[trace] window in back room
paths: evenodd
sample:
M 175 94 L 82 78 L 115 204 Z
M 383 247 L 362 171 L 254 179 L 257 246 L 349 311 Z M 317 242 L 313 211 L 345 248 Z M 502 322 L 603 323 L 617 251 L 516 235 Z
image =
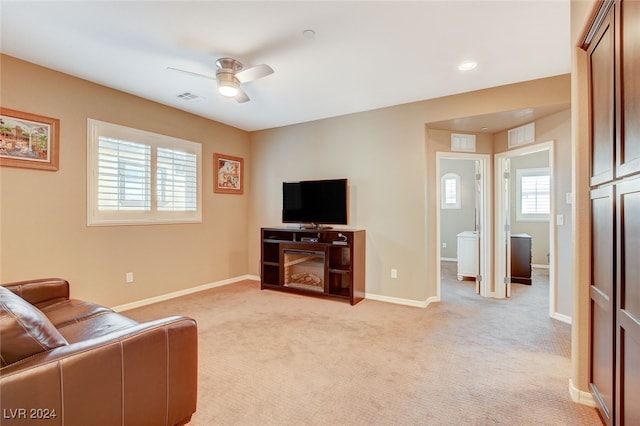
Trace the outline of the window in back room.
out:
M 460 194 L 460 175 L 453 173 L 447 173 L 441 177 L 441 209 L 461 209 Z
M 550 217 L 551 199 L 551 187 L 550 172 L 548 168 L 530 168 L 528 169 L 516 169 L 516 176 L 517 181 L 516 190 L 516 220 L 521 221 L 548 221 Z

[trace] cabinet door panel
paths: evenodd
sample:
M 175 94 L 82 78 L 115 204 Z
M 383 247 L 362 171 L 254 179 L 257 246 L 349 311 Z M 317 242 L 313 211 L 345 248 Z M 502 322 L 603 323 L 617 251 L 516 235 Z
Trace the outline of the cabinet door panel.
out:
M 615 127 L 615 106 L 614 65 L 615 59 L 613 21 L 614 8 L 611 8 L 606 18 L 599 29 L 589 50 L 589 69 L 591 93 L 591 186 L 598 185 L 613 179 L 614 165 Z
M 614 333 L 615 327 L 614 323 L 615 277 L 614 273 L 615 259 L 615 210 L 614 186 L 607 186 L 591 191 L 591 198 L 591 250 L 592 254 L 591 265 L 590 311 L 591 327 L 590 351 L 591 359 L 590 384 L 595 397 L 599 404 L 598 408 L 603 418 L 611 425 L 614 400 Z
M 595 287 L 603 294 L 611 298 L 613 297 L 614 283 L 614 270 L 615 264 L 614 260 L 615 250 L 614 237 L 615 233 L 614 212 L 614 186 L 608 186 L 591 191 L 592 237 L 592 281 L 591 285 Z
M 613 396 L 614 386 L 614 365 L 613 318 L 612 313 L 606 303 L 598 302 L 592 288 L 591 310 L 590 314 L 591 322 L 591 343 L 590 354 L 591 358 L 590 381 L 590 387 L 598 404 L 597 408 L 605 422 L 610 426 L 612 419 L 612 411 L 614 404 Z
M 617 255 L 618 261 L 616 317 L 617 363 L 617 386 L 616 405 L 619 418 L 617 424 L 640 424 L 640 409 L 637 403 L 638 394 L 640 394 L 640 177 L 617 184 L 617 226 L 618 242 Z
M 622 325 L 619 330 L 618 359 L 618 403 L 616 412 L 618 413 L 618 424 L 623 425 L 640 425 L 640 404 L 636 403 L 640 393 L 640 336 L 630 331 L 640 328 L 640 324 L 636 324 Z
M 618 293 L 619 307 L 634 317 L 640 319 L 640 180 L 639 178 L 621 183 L 617 185 L 618 199 L 618 227 L 619 231 L 618 246 L 618 268 L 620 272 L 618 276 Z
M 618 47 L 616 51 L 618 66 L 617 88 L 618 94 L 617 98 L 619 103 L 616 167 L 616 173 L 618 177 L 640 172 L 640 23 L 640 1 L 624 1 L 619 4 L 620 11 L 618 21 Z

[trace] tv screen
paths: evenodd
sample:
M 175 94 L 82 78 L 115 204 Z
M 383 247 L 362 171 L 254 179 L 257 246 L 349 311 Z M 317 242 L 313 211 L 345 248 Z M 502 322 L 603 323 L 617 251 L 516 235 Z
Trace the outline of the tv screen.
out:
M 283 198 L 282 219 L 283 223 L 336 224 L 347 224 L 347 179 L 333 179 L 329 180 L 321 180 L 290 182 L 283 182 Z

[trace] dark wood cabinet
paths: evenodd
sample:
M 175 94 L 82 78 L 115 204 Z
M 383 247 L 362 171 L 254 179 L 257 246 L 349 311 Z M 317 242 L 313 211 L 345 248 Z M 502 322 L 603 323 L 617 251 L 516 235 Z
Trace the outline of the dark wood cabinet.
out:
M 515 233 L 511 235 L 511 283 L 518 283 L 531 285 L 532 281 L 531 258 L 532 260 L 532 238 L 529 234 L 521 233 Z
M 307 295 L 335 298 L 349 301 L 353 305 L 364 299 L 365 291 L 365 230 L 317 230 L 286 228 L 261 228 L 261 289 L 268 289 L 284 291 Z
M 591 212 L 590 347 L 590 387 L 603 421 L 608 425 L 640 424 L 640 406 L 636 401 L 640 391 L 640 75 L 640 2 L 627 0 L 607 0 L 598 3 L 582 45 L 589 55 L 591 130 L 590 135 L 591 157 Z

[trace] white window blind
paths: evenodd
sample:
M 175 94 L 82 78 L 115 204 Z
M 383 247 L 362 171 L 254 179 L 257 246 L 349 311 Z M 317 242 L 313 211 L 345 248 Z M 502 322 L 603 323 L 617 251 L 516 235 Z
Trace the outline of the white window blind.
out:
M 88 225 L 114 225 L 201 222 L 201 144 L 89 119 L 88 124 L 88 154 L 87 159 L 88 179 L 87 190 L 88 194 L 87 219 Z
M 551 209 L 551 182 L 549 170 L 545 169 L 518 169 L 516 175 L 518 181 L 517 190 L 517 220 L 524 221 L 549 220 Z
M 148 145 L 114 139 L 106 137 L 99 137 L 98 160 L 98 210 L 138 210 L 149 211 L 151 207 L 151 147 Z
M 159 211 L 195 211 L 197 207 L 197 157 L 193 154 L 165 148 L 158 148 L 157 155 L 157 206 Z
M 522 211 L 523 214 L 549 214 L 550 210 L 550 176 L 523 176 L 521 183 L 522 187 L 521 191 Z

